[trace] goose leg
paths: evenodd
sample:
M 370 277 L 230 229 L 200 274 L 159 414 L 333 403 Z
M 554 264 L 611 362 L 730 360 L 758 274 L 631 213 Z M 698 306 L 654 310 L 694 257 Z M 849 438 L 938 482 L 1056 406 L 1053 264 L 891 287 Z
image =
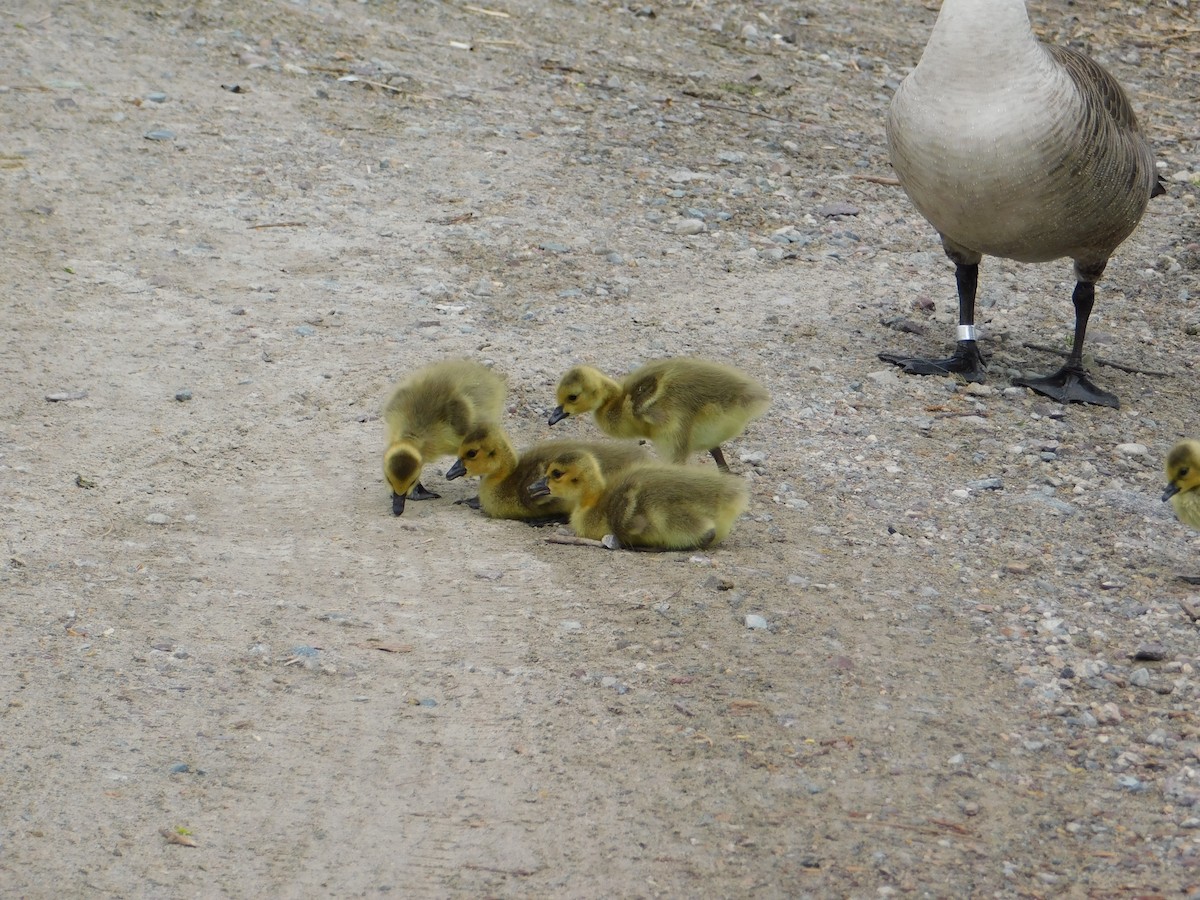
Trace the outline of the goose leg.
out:
M 710 449 L 710 454 L 714 460 L 719 469 L 724 472 L 729 472 L 729 467 L 728 466 L 721 448 L 718 446 Z
M 973 336 L 974 331 L 975 304 L 978 279 L 979 262 L 965 263 L 956 258 L 956 254 L 948 250 L 948 254 L 956 262 L 956 280 L 959 299 L 959 334 L 968 334 L 970 338 L 958 340 L 956 349 L 951 357 L 943 359 L 928 359 L 893 353 L 879 353 L 880 360 L 901 366 L 906 373 L 922 375 L 941 375 L 956 374 L 970 382 L 984 382 L 986 372 L 985 362 Z
M 1076 320 L 1072 350 L 1065 365 L 1055 373 L 1042 377 L 1013 379 L 1014 384 L 1027 387 L 1063 403 L 1072 402 L 1088 403 L 1119 408 L 1119 400 L 1116 396 L 1094 385 L 1082 363 L 1082 355 L 1088 321 L 1094 304 L 1094 281 L 1079 280 L 1074 290 L 1073 299 Z

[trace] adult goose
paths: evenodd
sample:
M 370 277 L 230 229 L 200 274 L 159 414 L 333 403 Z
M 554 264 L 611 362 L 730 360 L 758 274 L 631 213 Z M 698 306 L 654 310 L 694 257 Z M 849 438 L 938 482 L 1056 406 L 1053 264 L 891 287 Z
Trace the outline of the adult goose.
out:
M 1118 82 L 1094 60 L 1068 48 L 1044 44 L 1033 35 L 1023 0 L 944 0 L 930 39 L 916 68 L 902 81 L 889 106 L 886 128 L 890 160 L 913 204 L 939 232 L 944 250 L 955 265 L 960 310 L 956 350 L 948 359 L 924 359 L 886 352 L 880 358 L 920 375 L 956 373 L 969 381 L 984 381 L 985 363 L 976 343 L 975 304 L 979 265 L 983 254 L 1034 263 L 1069 257 L 1075 262 L 1075 329 L 1071 353 L 1058 373 L 1014 381 L 1062 402 L 1082 402 L 1119 407 L 1118 397 L 1092 384 L 1081 359 L 1096 287 L 1114 250 L 1135 230 L 1151 197 L 1162 193 L 1152 150 L 1139 129 L 1130 102 Z

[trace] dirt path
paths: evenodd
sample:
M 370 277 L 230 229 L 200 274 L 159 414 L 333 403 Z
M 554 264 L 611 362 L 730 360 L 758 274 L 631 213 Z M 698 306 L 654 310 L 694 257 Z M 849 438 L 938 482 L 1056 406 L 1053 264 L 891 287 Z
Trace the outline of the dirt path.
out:
M 1196 598 L 1174 574 L 1199 567 L 1195 542 L 1159 500 L 1161 455 L 1180 434 L 1197 432 L 1192 378 L 1197 310 L 1197 53 L 1186 8 L 1156 0 L 1139 13 L 1035 2 L 1038 31 L 1093 51 L 1133 92 L 1172 186 L 1113 262 L 1089 337 L 1097 354 L 1167 377 L 1099 369 L 1123 410 L 1066 409 L 1007 386 L 1007 375 L 1051 362 L 1023 342 L 1060 346 L 1069 332 L 1069 266 L 986 263 L 980 303 L 993 380 L 981 388 L 900 376 L 875 360 L 879 349 L 949 343 L 953 280 L 930 231 L 889 178 L 881 119 L 891 88 L 916 60 L 935 14 L 910 3 L 664 4 L 225 3 L 21 4 L 1 13 L 0 416 L 0 894 L 7 896 L 1146 896 L 1200 893 Z M 709 554 L 624 554 L 546 543 L 548 531 L 488 520 L 453 502 L 473 490 L 431 465 L 426 483 L 445 495 L 393 519 L 380 472 L 380 406 L 392 381 L 431 359 L 469 354 L 509 375 L 509 426 L 521 445 L 542 438 L 557 376 L 580 360 L 617 372 L 671 353 L 729 359 L 769 384 L 773 410 L 728 451 L 752 487 L 752 507 L 727 542 Z M 591 423 L 568 420 L 553 433 L 594 435 Z

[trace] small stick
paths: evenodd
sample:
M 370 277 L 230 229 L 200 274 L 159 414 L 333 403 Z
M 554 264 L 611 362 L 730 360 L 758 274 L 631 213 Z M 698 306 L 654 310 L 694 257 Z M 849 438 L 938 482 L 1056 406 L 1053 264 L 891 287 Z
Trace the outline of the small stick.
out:
M 763 113 L 751 110 L 720 104 L 705 102 L 699 104 L 701 108 L 719 110 L 740 113 L 745 115 L 761 117 L 776 122 L 785 123 L 785 120 Z
M 512 18 L 511 14 L 503 11 L 490 9 L 485 8 L 468 4 L 464 6 L 466 10 L 484 15 L 502 18 Z
M 860 174 L 853 174 L 851 179 L 864 181 L 876 184 L 891 186 L 900 186 L 901 182 L 895 176 L 880 176 Z
M 583 546 L 607 549 L 601 541 L 577 537 L 572 535 L 552 534 L 545 539 L 547 543 L 577 546 Z
M 358 83 L 365 84 L 380 89 L 399 94 L 407 92 L 405 88 L 399 87 L 387 83 L 372 80 L 353 75 L 346 75 L 337 80 L 349 83 Z
M 1143 369 L 1127 365 L 1098 357 L 1094 357 L 1096 364 L 1115 368 L 1133 374 L 1139 374 L 1157 377 L 1173 377 L 1174 373 Z M 1069 352 L 1052 347 L 1023 341 L 1022 347 L 1064 357 L 1070 356 Z
M 248 226 L 249 228 L 254 229 L 281 228 L 286 227 L 306 227 L 307 223 L 299 221 L 292 221 L 288 222 L 267 223 Z
M 1179 602 L 1184 611 L 1193 622 L 1200 621 L 1200 612 L 1192 605 L 1188 601 L 1181 599 Z

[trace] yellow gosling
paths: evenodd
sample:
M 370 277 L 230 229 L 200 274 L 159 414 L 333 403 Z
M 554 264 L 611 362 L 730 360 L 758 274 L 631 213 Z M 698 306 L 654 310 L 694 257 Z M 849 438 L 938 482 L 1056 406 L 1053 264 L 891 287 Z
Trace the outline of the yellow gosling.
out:
M 499 421 L 506 388 L 504 378 L 481 364 L 470 360 L 450 360 L 429 365 L 410 375 L 395 386 L 383 409 L 387 441 L 383 462 L 384 474 L 393 492 L 392 511 L 397 517 L 403 513 L 406 495 L 415 500 L 432 499 L 440 496 L 427 490 L 419 481 L 424 461 L 457 452 L 464 436 L 479 423 Z
M 543 477 L 546 464 L 561 454 L 587 452 L 596 459 L 605 477 L 611 477 L 630 466 L 648 461 L 648 455 L 640 446 L 619 442 L 592 442 L 561 440 L 541 442 L 525 450 L 518 456 L 510 440 L 501 427 L 489 424 L 474 427 L 465 437 L 458 451 L 458 460 L 444 476 L 450 480 L 467 475 L 480 477 L 477 507 L 490 517 L 520 520 L 535 524 L 566 521 L 570 510 L 566 501 L 548 494 L 534 496 L 530 491 L 531 485 Z
M 1166 461 L 1167 486 L 1162 496 L 1163 501 L 1169 500 L 1178 519 L 1193 528 L 1200 529 L 1200 441 L 1188 439 L 1178 442 L 1168 455 Z
M 546 464 L 545 478 L 533 487 L 533 493 L 547 492 L 566 501 L 570 508 L 570 524 L 577 536 L 604 541 L 609 545 L 639 549 L 676 550 L 708 548 L 723 540 L 748 504 L 748 489 L 743 479 L 727 473 L 696 467 L 662 464 L 647 464 L 627 469 L 607 482 L 595 458 L 586 452 L 563 453 Z
M 591 366 L 575 366 L 562 377 L 556 391 L 557 406 L 549 420 L 551 426 L 567 416 L 592 412 L 599 429 L 616 438 L 648 438 L 663 459 L 683 464 L 691 453 L 708 450 L 720 469 L 729 471 L 720 444 L 740 435 L 750 422 L 765 414 L 771 400 L 765 388 L 753 378 L 732 367 L 702 359 L 680 357 L 651 362 L 632 372 L 619 383 Z

